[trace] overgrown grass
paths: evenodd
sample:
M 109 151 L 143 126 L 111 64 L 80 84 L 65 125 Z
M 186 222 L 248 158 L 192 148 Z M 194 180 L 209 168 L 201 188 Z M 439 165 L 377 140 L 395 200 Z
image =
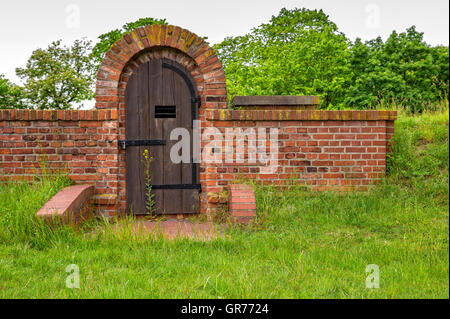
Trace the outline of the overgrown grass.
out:
M 389 182 L 409 187 L 414 196 L 420 196 L 422 200 L 431 199 L 439 202 L 444 205 L 448 205 L 449 163 L 449 119 L 448 102 L 445 108 L 435 112 L 426 112 L 420 115 L 409 115 L 402 113 L 396 124 L 396 131 L 394 141 L 394 152 L 389 158 L 388 164 Z
M 207 242 L 183 240 L 170 241 L 133 235 L 127 227 L 133 220 L 124 221 L 124 231 L 117 233 L 106 231 L 87 236 L 71 229 L 55 230 L 36 228 L 33 215 L 57 190 L 67 185 L 68 181 L 63 178 L 32 184 L 9 184 L 0 186 L 0 298 L 282 298 L 449 298 L 448 131 L 448 108 L 443 111 L 416 116 L 402 114 L 396 125 L 394 154 L 389 160 L 389 175 L 383 184 L 364 194 L 313 193 L 293 188 L 282 192 L 274 188 L 257 188 L 259 226 L 254 229 L 230 228 L 227 238 Z M 65 283 L 68 274 L 64 271 L 69 263 L 78 265 L 81 272 L 80 289 L 67 289 Z M 380 289 L 366 289 L 366 267 L 369 263 L 380 266 Z
M 43 205 L 47 201 L 60 190 L 74 183 L 67 176 L 60 172 L 54 175 L 46 173 L 32 183 L 24 181 L 0 184 L 0 242 L 9 243 L 24 242 L 35 248 L 41 248 L 50 245 L 52 241 L 61 240 L 72 231 L 67 228 L 57 228 L 52 230 L 43 223 L 42 220 L 35 218 L 35 214 Z

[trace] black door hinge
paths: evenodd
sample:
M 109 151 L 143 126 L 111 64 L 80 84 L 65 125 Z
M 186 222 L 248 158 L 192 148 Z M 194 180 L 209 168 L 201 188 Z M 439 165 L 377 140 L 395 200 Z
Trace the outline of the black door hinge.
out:
M 201 105 L 201 98 L 199 97 L 194 97 L 196 98 L 191 98 L 191 103 L 196 104 L 198 104 L 198 107 L 202 106 Z
M 127 147 L 144 146 L 161 146 L 166 145 L 166 140 L 120 140 L 119 143 L 119 147 L 123 148 L 121 149 L 126 149 Z

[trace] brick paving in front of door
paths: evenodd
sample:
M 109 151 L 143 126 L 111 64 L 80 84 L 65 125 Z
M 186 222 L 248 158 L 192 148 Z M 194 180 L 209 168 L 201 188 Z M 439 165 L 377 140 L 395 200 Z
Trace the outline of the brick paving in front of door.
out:
M 171 219 L 172 220 L 158 221 L 137 220 L 133 231 L 147 233 L 156 237 L 161 236 L 167 239 L 171 240 L 183 238 L 202 241 L 206 241 L 224 237 L 224 227 L 210 222 L 202 222 L 202 223 L 185 220 L 181 220 Z

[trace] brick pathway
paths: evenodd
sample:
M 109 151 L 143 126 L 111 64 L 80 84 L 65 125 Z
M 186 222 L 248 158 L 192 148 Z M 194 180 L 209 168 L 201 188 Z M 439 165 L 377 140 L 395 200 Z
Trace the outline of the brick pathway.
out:
M 205 241 L 215 239 L 219 237 L 224 237 L 223 230 L 225 226 L 219 226 L 209 222 L 203 223 L 199 223 L 182 220 L 181 221 L 175 220 L 168 220 L 166 221 L 161 221 L 157 222 L 153 221 L 137 221 L 137 229 L 143 226 L 148 233 L 156 236 L 161 235 L 168 239 L 183 238 L 189 238 L 189 239 Z

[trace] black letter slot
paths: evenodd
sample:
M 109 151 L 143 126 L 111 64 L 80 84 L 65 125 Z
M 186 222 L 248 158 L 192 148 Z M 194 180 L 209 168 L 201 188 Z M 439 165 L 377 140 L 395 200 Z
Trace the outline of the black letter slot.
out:
M 176 106 L 162 106 L 156 105 L 155 108 L 155 118 L 176 118 Z

